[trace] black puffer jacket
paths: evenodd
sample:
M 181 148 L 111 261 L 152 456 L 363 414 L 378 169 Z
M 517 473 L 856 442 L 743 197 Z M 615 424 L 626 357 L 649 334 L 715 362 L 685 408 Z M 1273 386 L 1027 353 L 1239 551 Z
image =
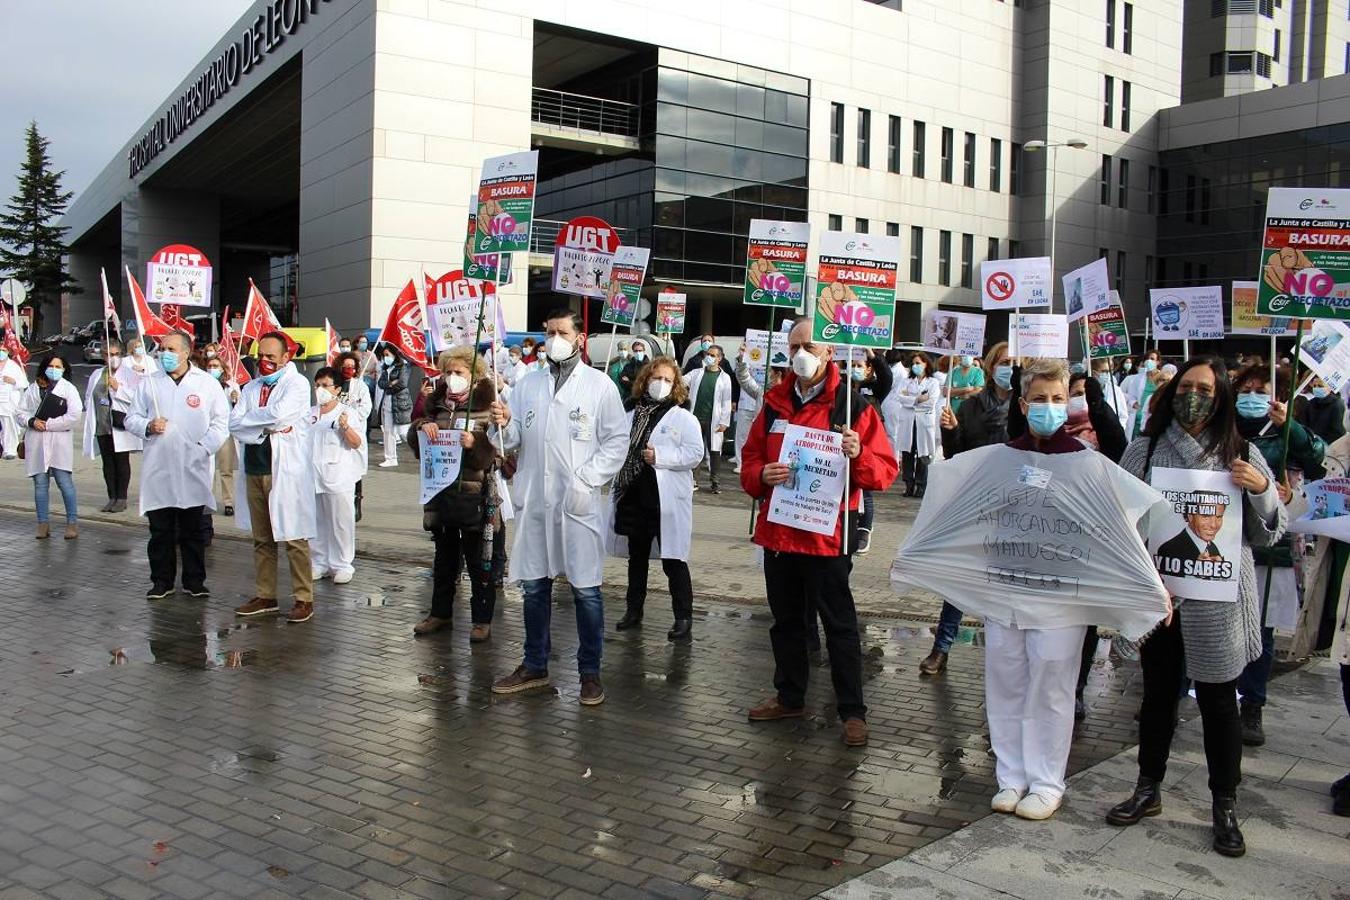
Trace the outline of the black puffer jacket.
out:
M 942 429 L 942 443 L 944 455 L 949 458 L 964 451 L 992 444 L 1006 443 L 1009 439 L 1008 419 L 1011 399 L 999 399 L 996 386 L 990 380 L 980 394 L 966 399 L 956 411 L 957 427 L 953 429 Z
M 392 403 L 394 423 L 398 425 L 406 425 L 410 422 L 413 403 L 408 381 L 409 366 L 402 360 L 396 357 L 393 365 L 387 368 L 380 362 L 377 386 L 382 392 L 380 413 L 384 403 Z

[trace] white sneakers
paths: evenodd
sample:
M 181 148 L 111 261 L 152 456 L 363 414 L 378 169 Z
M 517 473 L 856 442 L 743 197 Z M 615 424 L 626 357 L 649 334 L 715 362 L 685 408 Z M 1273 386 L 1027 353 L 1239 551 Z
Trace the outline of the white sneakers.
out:
M 992 800 L 991 809 L 995 812 L 1009 814 L 1014 813 L 1023 796 L 1022 792 L 1011 788 L 998 791 Z
M 315 567 L 311 567 L 311 574 L 312 580 L 317 581 L 327 577 L 328 573 L 326 570 Z
M 333 574 L 333 582 L 336 584 L 346 584 L 352 582 L 354 575 L 354 571 L 350 570 L 346 570 L 342 571 L 338 571 Z
M 1033 792 L 1026 795 L 1016 806 L 1014 812 L 1020 818 L 1031 820 L 1044 820 L 1053 816 L 1062 803 L 1062 798 L 1050 799 L 1041 794 Z
M 382 468 L 386 468 L 397 467 L 398 464 L 396 460 L 387 459 L 377 464 Z

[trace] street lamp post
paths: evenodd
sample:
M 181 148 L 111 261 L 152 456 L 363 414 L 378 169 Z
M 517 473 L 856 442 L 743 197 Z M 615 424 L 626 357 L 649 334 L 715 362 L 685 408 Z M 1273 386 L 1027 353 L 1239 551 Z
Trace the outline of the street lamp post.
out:
M 1040 152 L 1048 149 L 1051 155 L 1050 162 L 1050 188 L 1048 196 L 1051 209 L 1050 219 L 1051 227 L 1049 253 L 1052 283 L 1050 287 L 1053 296 L 1054 291 L 1056 235 L 1057 225 L 1057 193 L 1056 186 L 1057 164 L 1057 150 L 1062 147 L 1077 149 L 1086 149 L 1087 142 L 1078 138 L 1071 138 L 1062 142 L 1049 143 L 1041 140 L 1029 141 L 1022 146 L 1025 152 Z M 1051 310 L 1053 313 L 1053 301 Z

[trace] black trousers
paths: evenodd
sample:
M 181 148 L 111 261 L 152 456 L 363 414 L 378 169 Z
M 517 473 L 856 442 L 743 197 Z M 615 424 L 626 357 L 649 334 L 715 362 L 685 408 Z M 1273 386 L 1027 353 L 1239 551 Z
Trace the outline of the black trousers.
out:
M 628 535 L 628 586 L 626 602 L 629 609 L 641 610 L 645 601 L 648 584 L 648 573 L 653 542 L 658 536 L 652 532 Z M 674 559 L 661 559 L 662 568 L 667 578 L 672 600 L 673 615 L 676 620 L 692 619 L 693 592 L 690 571 L 686 561 Z
M 478 530 L 465 530 L 457 528 L 438 528 L 432 531 L 435 548 L 431 615 L 440 618 L 451 619 L 462 559 L 467 568 L 471 585 L 470 610 L 472 624 L 491 624 L 495 606 L 495 593 L 491 584 L 492 568 L 483 566 L 481 554 L 482 532 Z
M 102 465 L 102 472 L 109 500 L 126 500 L 131 475 L 130 452 L 115 452 L 114 435 L 109 434 L 96 436 Z
M 1160 628 L 1140 648 L 1144 693 L 1140 717 L 1139 769 L 1141 776 L 1160 781 L 1165 777 L 1179 699 L 1177 687 L 1183 676 L 1184 648 L 1180 622 L 1184 609 L 1173 618 L 1171 625 Z M 1193 682 L 1202 718 L 1205 751 L 1211 792 L 1215 797 L 1234 797 L 1240 780 L 1242 747 L 1235 679 L 1222 683 Z
M 714 432 L 712 423 L 700 420 L 700 426 L 704 443 L 706 457 L 708 462 L 710 486 L 715 489 L 720 486 L 719 475 L 721 451 L 713 451 L 712 442 Z
M 913 426 L 908 449 L 902 451 L 902 479 L 909 488 L 921 491 L 926 490 L 927 472 L 932 456 L 920 455 L 917 451 L 917 426 Z
M 764 569 L 768 600 L 774 619 L 770 634 L 775 660 L 774 682 L 780 704 L 797 709 L 804 705 L 809 675 L 807 605 L 814 599 L 825 634 L 838 713 L 841 719 L 865 718 L 866 710 L 862 695 L 862 659 L 856 611 L 849 583 L 852 564 L 850 557 L 806 555 L 765 550 Z
M 147 551 L 153 587 L 170 588 L 175 585 L 178 563 L 181 558 L 183 587 L 189 589 L 204 588 L 206 575 L 203 530 L 204 506 L 187 508 L 162 508 L 147 512 L 150 534 Z
M 1099 642 L 1098 626 L 1088 626 L 1085 636 L 1080 663 L 1080 669 L 1077 684 L 1077 694 L 1081 698 L 1086 686 Z

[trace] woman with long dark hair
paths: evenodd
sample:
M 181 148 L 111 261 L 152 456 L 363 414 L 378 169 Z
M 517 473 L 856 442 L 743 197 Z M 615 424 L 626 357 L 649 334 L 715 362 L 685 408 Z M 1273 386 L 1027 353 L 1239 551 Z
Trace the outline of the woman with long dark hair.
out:
M 22 451 L 26 475 L 33 479 L 37 525 L 36 538 L 40 540 L 49 538 L 49 502 L 50 480 L 55 479 L 64 502 L 66 518 L 65 540 L 72 540 L 78 536 L 78 518 L 76 490 L 72 475 L 74 458 L 72 432 L 84 409 L 79 392 L 67 379 L 68 367 L 64 358 L 55 352 L 49 352 L 39 360 L 35 380 L 26 390 L 19 407 L 20 416 L 26 427 Z
M 1192 679 L 1202 718 L 1212 803 L 1213 849 L 1226 856 L 1242 856 L 1246 849 L 1236 813 L 1236 791 L 1240 778 L 1242 744 L 1235 685 L 1244 668 L 1262 653 L 1259 600 L 1251 547 L 1273 545 L 1285 530 L 1286 516 L 1272 472 L 1260 452 L 1242 439 L 1237 430 L 1233 394 L 1223 361 L 1210 356 L 1189 360 L 1160 392 L 1144 433 L 1129 445 L 1119 465 L 1146 482 L 1154 467 L 1230 473 L 1233 484 L 1242 490 L 1242 544 L 1237 602 L 1224 602 L 1173 597 L 1174 611 L 1140 646 L 1145 694 L 1140 714 L 1139 778 L 1133 795 L 1107 812 L 1107 822 L 1124 827 L 1161 812 L 1161 789 L 1174 730 L 1179 684 L 1184 674 Z

